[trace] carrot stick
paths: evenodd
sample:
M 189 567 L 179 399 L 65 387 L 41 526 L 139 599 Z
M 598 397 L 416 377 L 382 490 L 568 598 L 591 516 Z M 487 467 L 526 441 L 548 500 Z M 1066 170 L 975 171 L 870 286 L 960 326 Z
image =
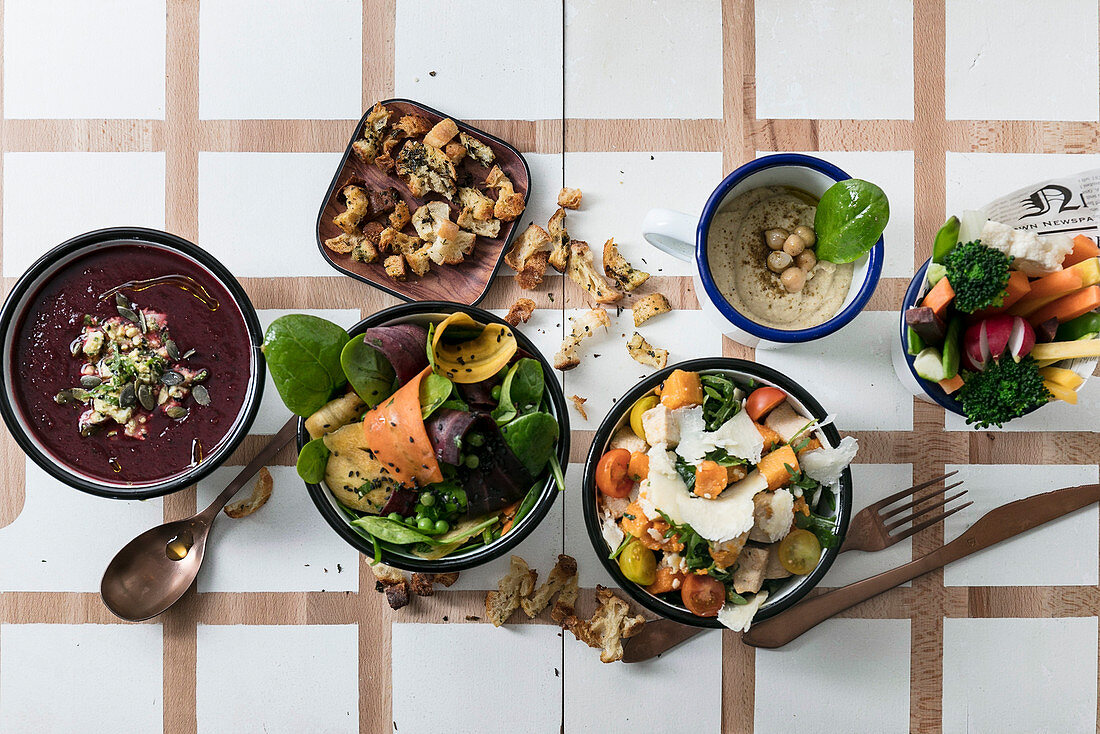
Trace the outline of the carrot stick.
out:
M 1060 323 L 1068 321 L 1100 307 L 1100 286 L 1094 285 L 1063 297 L 1037 310 L 1027 318 L 1033 326 L 1055 317 Z
M 1067 268 L 1077 263 L 1092 257 L 1096 257 L 1100 256 L 1100 248 L 1095 241 L 1084 235 L 1078 235 L 1073 239 L 1074 247 L 1069 254 L 1067 254 L 1062 263 L 1062 268 Z
M 954 393 L 963 386 L 964 382 L 961 376 L 957 374 L 954 377 L 939 381 L 939 384 L 946 394 L 950 394 Z
M 951 285 L 945 276 L 927 293 L 921 304 L 923 306 L 932 308 L 933 312 L 942 319 L 945 318 L 947 307 L 954 298 L 955 294 Z

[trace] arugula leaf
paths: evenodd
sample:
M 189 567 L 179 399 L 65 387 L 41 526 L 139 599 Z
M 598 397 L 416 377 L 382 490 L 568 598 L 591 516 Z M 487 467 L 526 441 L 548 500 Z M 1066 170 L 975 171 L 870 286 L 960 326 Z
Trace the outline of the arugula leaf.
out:
M 696 467 L 690 464 L 682 457 L 677 454 L 674 467 L 690 493 L 694 490 L 696 476 Z
M 624 534 L 624 538 L 619 545 L 609 556 L 609 560 L 615 560 L 632 540 L 634 537 L 628 534 Z
M 287 408 L 296 415 L 308 417 L 327 403 L 334 391 L 346 383 L 346 377 L 341 366 L 341 351 L 350 338 L 342 327 L 319 317 L 305 314 L 288 314 L 277 319 L 267 328 L 262 349 L 270 373 L 277 390 Z
M 700 375 L 704 390 L 703 415 L 707 431 L 715 431 L 741 409 L 741 394 L 736 384 L 730 379 L 721 375 L 711 374 Z

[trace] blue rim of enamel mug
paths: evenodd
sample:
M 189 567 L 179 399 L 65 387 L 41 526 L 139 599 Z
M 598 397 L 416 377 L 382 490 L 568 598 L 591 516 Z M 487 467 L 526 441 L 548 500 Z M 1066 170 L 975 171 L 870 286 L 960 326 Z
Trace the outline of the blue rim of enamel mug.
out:
M 783 166 L 794 166 L 812 169 L 838 181 L 852 178 L 839 167 L 818 158 L 801 154 L 784 153 L 761 157 L 736 169 L 721 182 L 708 199 L 699 222 L 696 237 L 696 258 L 700 265 L 700 278 L 707 295 L 722 315 L 740 329 L 763 340 L 784 343 L 800 343 L 822 338 L 838 330 L 853 320 L 867 304 L 879 281 L 884 255 L 884 242 L 882 236 L 870 250 L 867 274 L 853 301 L 828 321 L 808 329 L 788 330 L 775 329 L 752 321 L 734 309 L 722 295 L 711 275 L 706 244 L 706 239 L 712 219 L 730 191 L 746 177 L 766 169 Z
M 910 354 L 908 350 L 908 342 L 907 325 L 905 319 L 905 313 L 907 309 L 915 305 L 920 298 L 930 260 L 928 260 L 918 270 L 912 279 L 905 294 L 900 312 L 899 325 L 899 334 L 904 360 L 911 374 L 927 396 L 948 411 L 961 416 L 965 414 L 955 398 L 948 394 L 937 384 L 924 379 L 917 375 L 914 365 L 915 356 Z

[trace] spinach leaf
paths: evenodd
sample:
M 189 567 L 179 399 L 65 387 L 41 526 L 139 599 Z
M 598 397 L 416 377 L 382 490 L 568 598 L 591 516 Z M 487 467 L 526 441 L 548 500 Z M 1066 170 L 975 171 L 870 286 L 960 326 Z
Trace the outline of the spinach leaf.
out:
M 400 522 L 395 521 L 385 517 L 367 515 L 354 520 L 352 524 L 366 531 L 372 536 L 380 540 L 399 545 L 405 545 L 417 543 L 426 543 L 434 545 L 437 541 L 433 538 Z
M 387 358 L 379 351 L 365 342 L 362 337 L 354 337 L 342 349 L 340 359 L 343 372 L 351 386 L 368 407 L 374 407 L 393 391 L 395 371 Z
M 429 560 L 440 559 L 461 547 L 476 535 L 487 530 L 499 521 L 499 512 L 484 517 L 466 519 L 450 531 L 433 539 L 435 547 L 425 551 L 414 549 L 416 555 Z
M 536 482 L 529 490 L 517 509 L 512 521 L 512 527 L 515 527 L 530 511 L 536 503 L 543 484 L 542 482 Z
M 296 415 L 307 417 L 324 405 L 335 390 L 345 384 L 346 378 L 341 367 L 341 351 L 350 338 L 341 326 L 315 316 L 303 314 L 289 314 L 276 319 L 267 329 L 262 349 L 273 381 L 285 405 Z
M 526 410 L 533 409 L 541 401 L 544 389 L 544 378 L 541 364 L 536 360 L 528 358 L 521 358 L 509 369 L 501 386 L 500 402 L 491 414 L 499 426 L 507 423 Z
M 454 387 L 453 383 L 445 377 L 433 372 L 425 376 L 420 383 L 419 395 L 422 411 L 422 418 L 427 418 L 450 398 Z
M 296 465 L 297 474 L 307 483 L 316 484 L 323 480 L 330 452 L 322 438 L 317 438 L 305 444 L 299 454 Z
M 447 409 L 465 412 L 470 412 L 470 406 L 462 400 L 457 398 L 452 398 L 444 401 L 438 408 Z
M 537 476 L 542 472 L 553 453 L 559 434 L 559 428 L 556 420 L 547 413 L 536 412 L 521 416 L 504 425 L 501 429 L 505 441 L 514 454 L 533 476 Z
M 882 234 L 889 218 L 889 204 L 885 193 L 875 184 L 857 179 L 850 179 L 833 184 L 822 196 L 818 204 L 814 224 L 817 240 L 816 254 L 819 259 L 839 263 L 853 262 L 871 249 Z

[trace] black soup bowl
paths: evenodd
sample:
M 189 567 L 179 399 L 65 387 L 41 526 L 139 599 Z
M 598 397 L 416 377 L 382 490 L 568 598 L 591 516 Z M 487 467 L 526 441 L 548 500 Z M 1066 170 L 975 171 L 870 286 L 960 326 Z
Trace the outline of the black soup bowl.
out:
M 205 250 L 179 237 L 156 230 L 126 227 L 98 230 L 74 237 L 45 254 L 19 278 L 0 311 L 0 339 L 2 343 L 0 413 L 20 448 L 49 475 L 83 492 L 114 499 L 142 499 L 168 494 L 196 483 L 225 461 L 245 437 L 258 411 L 265 373 L 260 324 L 248 296 L 230 272 Z M 159 382 L 142 382 L 137 371 L 154 362 L 115 359 L 132 347 L 123 340 L 123 328 L 156 347 L 163 373 Z M 144 437 L 128 436 L 114 420 L 98 421 L 113 401 L 134 406 L 132 432 Z M 102 337 L 112 320 L 119 324 L 116 349 L 84 349 L 81 340 Z M 99 380 L 113 388 L 87 405 L 71 399 L 73 389 L 95 389 Z M 170 394 L 184 372 L 207 372 L 194 381 L 204 389 Z M 144 410 L 135 396 L 139 396 L 151 410 Z
M 587 457 L 581 487 L 584 519 L 590 540 L 603 565 L 623 590 L 639 604 L 655 614 L 686 625 L 710 628 L 723 628 L 722 624 L 714 617 L 702 617 L 689 612 L 680 602 L 672 603 L 652 594 L 623 575 L 617 562 L 608 558 L 615 548 L 610 548 L 602 533 L 597 500 L 596 467 L 616 431 L 629 423 L 630 408 L 642 397 L 649 394 L 675 370 L 725 375 L 744 386 L 751 380 L 756 386 L 769 385 L 783 390 L 799 413 L 824 421 L 828 414 L 811 394 L 786 376 L 766 366 L 734 358 L 712 357 L 681 362 L 656 372 L 634 386 L 618 400 L 597 431 Z M 838 541 L 833 547 L 824 549 L 820 561 L 810 575 L 790 577 L 784 585 L 768 598 L 754 617 L 754 622 L 762 621 L 788 608 L 800 600 L 823 578 L 837 556 L 849 523 L 852 503 L 852 480 L 850 470 L 846 468 L 837 487 L 834 531 Z M 818 429 L 833 447 L 840 443 L 840 434 L 831 423 Z
M 353 337 L 362 335 L 368 328 L 405 323 L 427 326 L 429 322 L 437 322 L 456 312 L 465 313 L 480 324 L 504 324 L 515 334 L 520 352 L 539 361 L 542 366 L 549 411 L 559 425 L 559 436 L 555 453 L 564 473 L 568 465 L 570 432 L 565 397 L 554 370 L 530 339 L 496 315 L 476 307 L 441 301 L 426 301 L 401 304 L 373 313 L 347 331 Z M 467 570 L 501 557 L 522 542 L 546 516 L 559 493 L 550 470 L 531 510 L 510 530 L 496 541 L 464 552 L 458 552 L 431 561 L 380 543 L 381 562 L 409 572 L 436 573 Z M 371 538 L 351 524 L 352 518 L 324 484 L 306 483 L 307 490 L 324 519 L 340 537 L 368 557 L 375 558 L 375 548 Z M 297 446 L 299 451 L 311 440 L 303 417 L 298 424 Z

